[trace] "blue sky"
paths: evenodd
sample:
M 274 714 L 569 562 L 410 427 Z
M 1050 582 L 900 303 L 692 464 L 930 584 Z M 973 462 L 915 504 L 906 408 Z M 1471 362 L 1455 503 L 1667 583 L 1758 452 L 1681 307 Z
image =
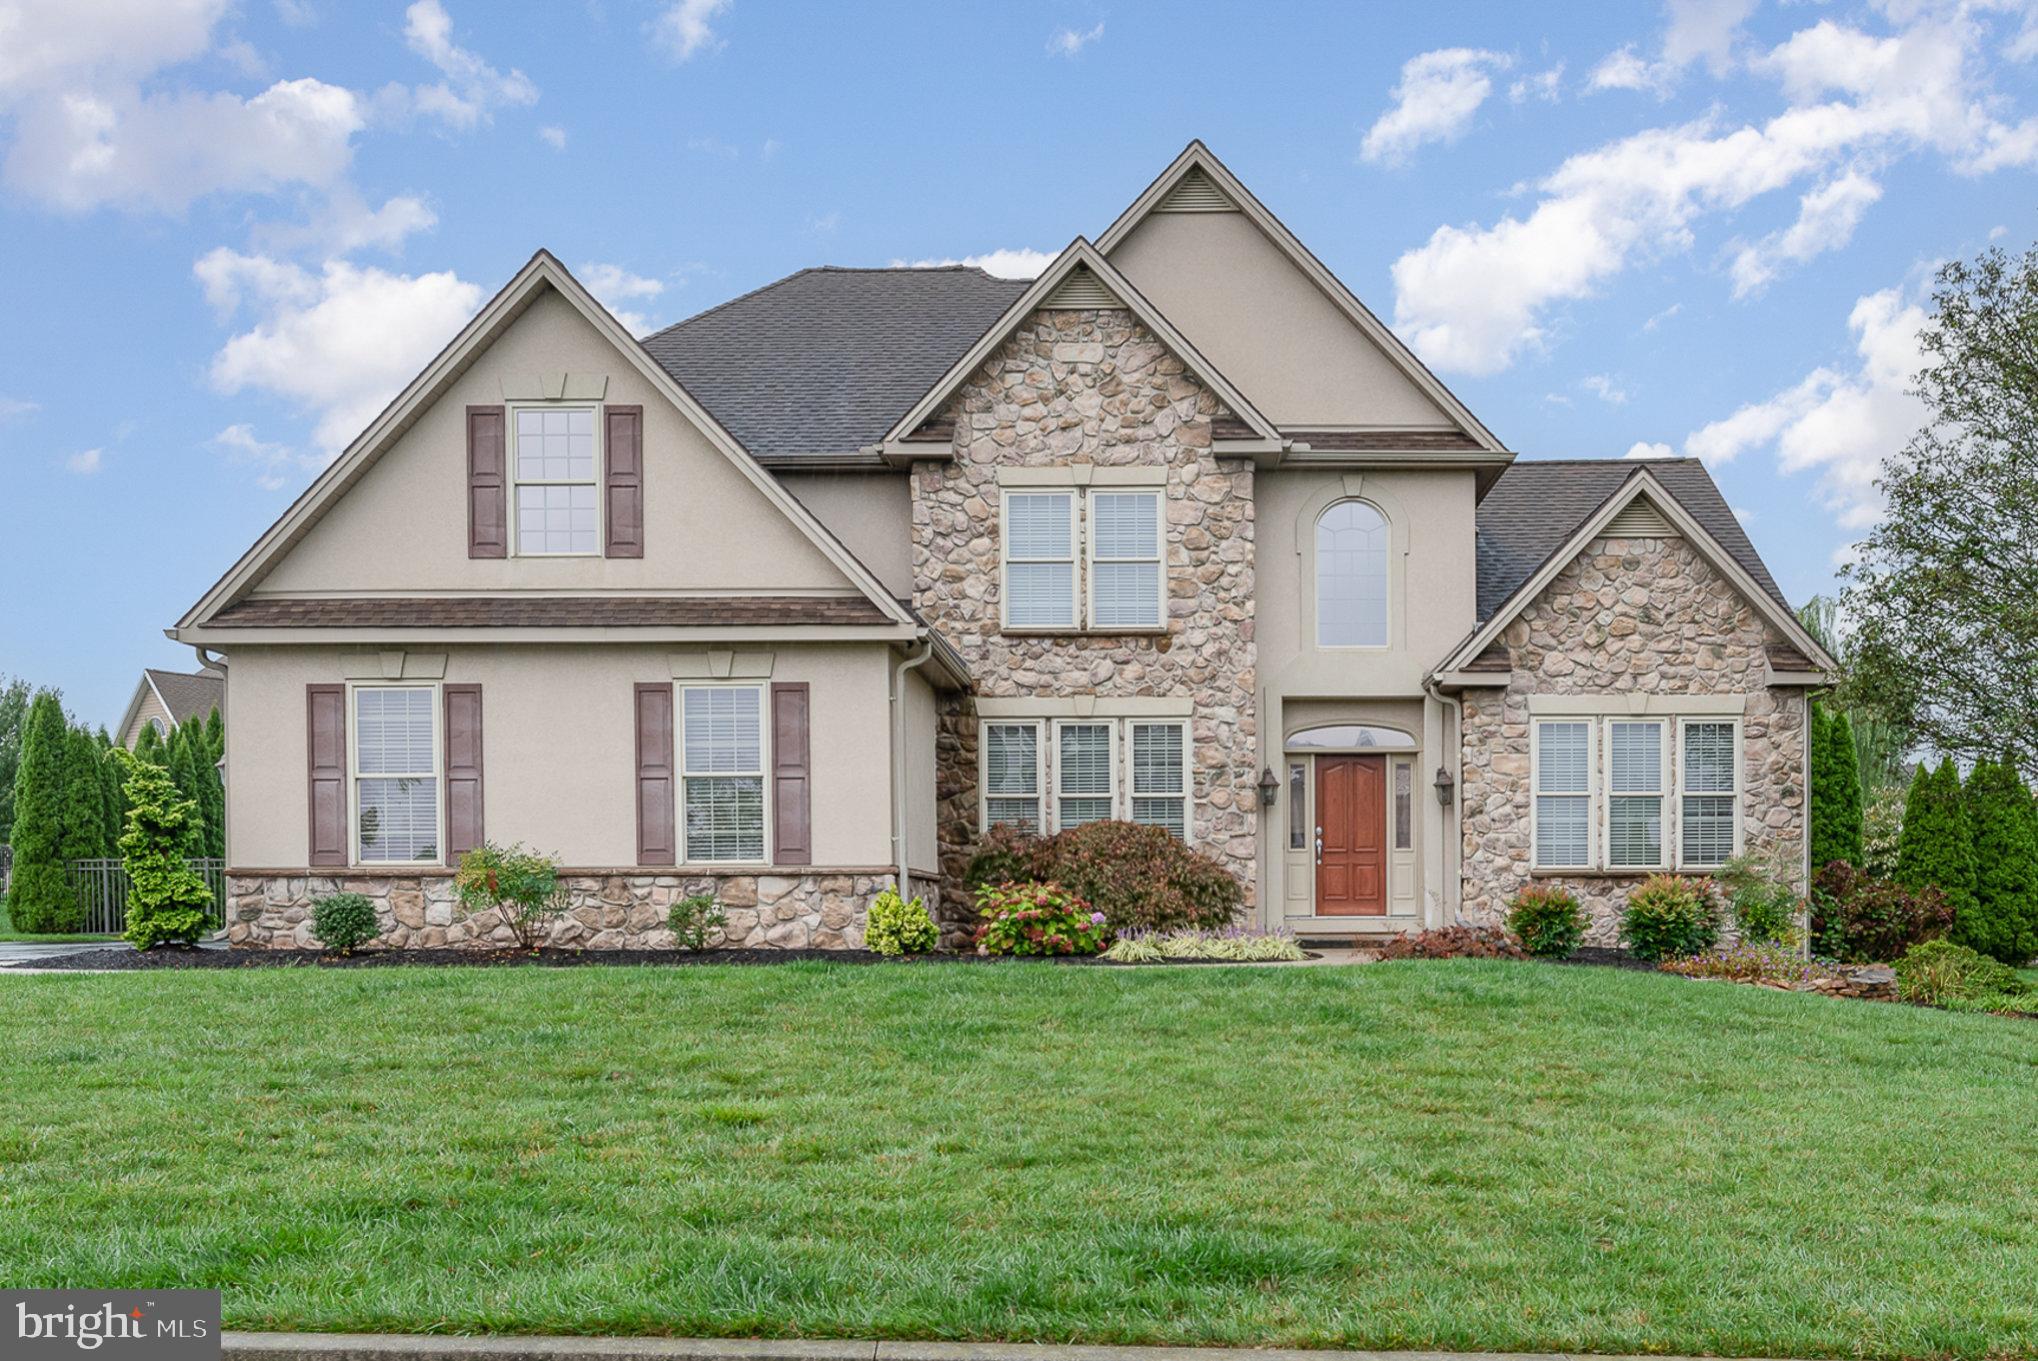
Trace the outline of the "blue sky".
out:
M 1704 455 L 1792 599 L 1830 588 L 1834 566 L 1877 513 L 1873 469 L 1917 421 L 1905 388 L 1933 263 L 2038 238 L 2038 6 L 2029 1 L 1535 6 L 1509 4 L 800 4 L 742 0 L 559 0 L 526 6 L 463 0 L 0 0 L 0 458 L 1 671 L 60 686 L 81 718 L 114 723 L 142 665 L 192 665 L 162 634 L 363 423 L 539 245 L 550 248 L 640 327 L 667 323 L 803 266 L 989 257 L 1011 271 L 1103 228 L 1192 137 L 1200 137 L 1523 456 Z

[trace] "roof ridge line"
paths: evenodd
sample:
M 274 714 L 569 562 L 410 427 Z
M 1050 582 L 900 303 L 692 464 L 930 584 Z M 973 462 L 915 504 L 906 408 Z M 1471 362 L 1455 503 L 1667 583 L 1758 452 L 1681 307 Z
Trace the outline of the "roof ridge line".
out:
M 714 314 L 725 309 L 779 287 L 807 274 L 816 272 L 829 267 L 821 266 L 808 266 L 711 306 L 638 339 L 638 343 L 644 343 Z

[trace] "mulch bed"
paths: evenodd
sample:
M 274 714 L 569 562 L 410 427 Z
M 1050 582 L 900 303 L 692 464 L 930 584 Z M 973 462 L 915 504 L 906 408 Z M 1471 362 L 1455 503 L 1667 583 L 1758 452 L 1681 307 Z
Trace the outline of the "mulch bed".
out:
M 1057 964 L 1128 968 L 1153 967 L 1085 957 L 993 956 L 947 953 L 888 958 L 869 951 L 806 949 L 716 949 L 698 953 L 645 950 L 579 950 L 547 948 L 536 951 L 441 949 L 367 950 L 349 956 L 320 950 L 226 950 L 165 947 L 150 951 L 95 950 L 37 960 L 31 966 L 39 970 L 136 971 L 159 969 L 374 968 L 409 966 L 508 967 L 771 965 L 810 960 L 844 964 Z M 1169 960 L 1169 964 L 1219 964 L 1233 962 L 1218 960 Z

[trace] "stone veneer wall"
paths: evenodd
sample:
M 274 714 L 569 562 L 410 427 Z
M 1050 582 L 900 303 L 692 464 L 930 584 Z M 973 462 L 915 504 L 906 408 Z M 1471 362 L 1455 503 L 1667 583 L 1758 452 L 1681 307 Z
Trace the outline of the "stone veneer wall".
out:
M 1508 689 L 1467 691 L 1464 702 L 1463 913 L 1474 922 L 1499 922 L 1514 894 L 1531 879 L 1530 694 L 1746 694 L 1741 758 L 1744 851 L 1775 863 L 1794 882 L 1801 881 L 1805 841 L 1804 769 L 1806 701 L 1801 690 L 1768 688 L 1764 682 L 1766 645 L 1783 639 L 1684 539 L 1596 539 L 1503 634 L 1515 667 Z M 1591 914 L 1588 943 L 1614 945 L 1627 891 L 1645 876 L 1622 875 L 1538 878 L 1573 890 Z
M 966 658 L 979 696 L 1096 696 L 1104 712 L 1115 696 L 1171 696 L 1192 699 L 1191 841 L 1237 873 L 1250 900 L 1256 877 L 1256 795 L 1253 471 L 1249 460 L 1215 457 L 1211 422 L 1222 406 L 1129 311 L 1109 308 L 1036 311 L 961 389 L 948 409 L 955 422 L 953 462 L 919 464 L 913 475 L 913 554 L 916 607 Z M 999 467 L 1080 465 L 1165 467 L 1167 631 L 1153 635 L 1003 634 L 1000 629 Z M 970 923 L 962 873 L 978 831 L 978 732 L 974 704 L 968 697 L 943 700 L 937 751 L 937 807 L 945 913 L 952 939 Z
M 713 893 L 726 911 L 726 946 L 773 949 L 861 949 L 870 899 L 891 883 L 891 876 L 870 872 L 748 875 L 635 872 L 562 877 L 571 899 L 567 912 L 553 923 L 548 945 L 593 949 L 670 949 L 674 940 L 665 923 L 671 902 L 695 893 Z M 471 918 L 459 903 L 449 874 L 410 876 L 228 876 L 227 936 L 234 947 L 289 949 L 318 948 L 311 926 L 312 901 L 339 892 L 361 893 L 374 901 L 382 931 L 375 944 L 395 948 L 489 948 L 515 944 L 512 934 L 489 912 Z

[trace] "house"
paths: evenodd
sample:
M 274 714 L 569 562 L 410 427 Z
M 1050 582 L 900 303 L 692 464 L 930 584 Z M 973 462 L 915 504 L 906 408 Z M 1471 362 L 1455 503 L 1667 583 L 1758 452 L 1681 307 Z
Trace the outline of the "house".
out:
M 216 707 L 223 711 L 225 699 L 225 678 L 223 672 L 209 668 L 192 673 L 145 668 L 120 723 L 115 737 L 120 745 L 132 749 L 144 727 L 154 727 L 159 737 L 166 737 L 188 718 L 206 719 Z
M 963 269 L 807 269 L 637 342 L 549 253 L 537 254 L 169 633 L 225 669 L 237 737 L 228 761 L 232 941 L 261 947 L 307 944 L 309 901 L 342 885 L 377 896 L 391 943 L 475 943 L 489 933 L 458 910 L 448 867 L 480 840 L 523 841 L 563 859 L 574 904 L 554 938 L 600 946 L 662 943 L 665 904 L 698 888 L 718 894 L 738 943 L 853 947 L 871 894 L 894 878 L 938 901 L 951 929 L 968 921 L 961 871 L 989 823 L 1052 829 L 1115 816 L 1164 826 L 1236 873 L 1254 919 L 1313 936 L 1357 937 L 1493 917 L 1533 880 L 1574 886 L 1606 940 L 1626 890 L 1655 869 L 1703 872 L 1742 852 L 1804 876 L 1807 697 L 1833 663 L 1803 630 L 1703 467 L 1688 461 L 1520 461 L 1200 143 L 1193 143 L 1094 240 L 1079 237 L 1030 283 Z

